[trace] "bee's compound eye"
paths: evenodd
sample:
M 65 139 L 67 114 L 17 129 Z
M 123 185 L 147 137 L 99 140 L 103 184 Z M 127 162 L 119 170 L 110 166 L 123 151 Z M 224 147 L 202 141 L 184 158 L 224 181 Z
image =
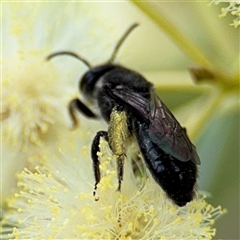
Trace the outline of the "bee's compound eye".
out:
M 110 71 L 116 67 L 115 65 L 109 64 L 104 64 L 106 65 L 101 65 L 93 68 L 86 72 L 82 78 L 80 82 L 80 90 L 82 91 L 84 95 L 88 97 L 92 97 L 94 92 L 96 83 L 98 82 L 101 77 L 104 77 L 104 74 Z
M 80 82 L 80 89 L 84 95 L 88 97 L 92 96 L 92 95 L 94 88 L 96 82 L 98 78 L 95 73 L 91 70 L 87 72 L 86 72 L 82 78 Z

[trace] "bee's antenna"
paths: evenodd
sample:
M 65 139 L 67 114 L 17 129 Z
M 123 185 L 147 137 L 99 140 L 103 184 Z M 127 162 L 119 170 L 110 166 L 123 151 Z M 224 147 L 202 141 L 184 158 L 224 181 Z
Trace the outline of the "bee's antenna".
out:
M 111 63 L 113 62 L 121 46 L 130 33 L 140 24 L 137 23 L 135 23 L 128 28 L 128 29 L 120 39 L 115 47 L 111 57 L 110 58 L 108 62 Z
M 54 53 L 53 53 L 47 56 L 46 61 L 47 59 L 47 61 L 52 59 L 54 57 L 61 55 L 68 55 L 73 57 L 81 61 L 82 62 L 90 69 L 92 68 L 91 64 L 86 60 L 78 55 L 72 52 L 68 51 L 62 51 Z

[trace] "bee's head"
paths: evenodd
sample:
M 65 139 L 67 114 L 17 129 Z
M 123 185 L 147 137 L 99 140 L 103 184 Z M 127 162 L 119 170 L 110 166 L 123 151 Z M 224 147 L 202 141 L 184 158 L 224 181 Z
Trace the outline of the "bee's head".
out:
M 80 89 L 83 94 L 88 98 L 94 97 L 94 92 L 96 88 L 96 84 L 98 88 L 101 88 L 101 78 L 104 74 L 113 69 L 117 66 L 116 65 L 110 64 L 106 63 L 108 64 L 106 64 L 91 68 L 84 74 L 80 81 L 79 86 Z

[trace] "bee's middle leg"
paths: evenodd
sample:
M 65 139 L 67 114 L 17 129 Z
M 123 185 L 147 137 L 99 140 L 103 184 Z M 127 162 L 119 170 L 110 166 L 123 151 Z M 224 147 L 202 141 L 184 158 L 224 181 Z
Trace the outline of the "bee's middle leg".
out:
M 100 162 L 98 157 L 96 153 L 100 151 L 99 145 L 100 141 L 101 136 L 102 137 L 107 141 L 108 141 L 108 133 L 105 131 L 99 131 L 94 138 L 92 143 L 91 154 L 92 159 L 93 163 L 93 168 L 95 180 L 94 190 L 93 195 L 94 196 L 96 195 L 97 185 L 100 182 L 101 178 L 100 167 Z

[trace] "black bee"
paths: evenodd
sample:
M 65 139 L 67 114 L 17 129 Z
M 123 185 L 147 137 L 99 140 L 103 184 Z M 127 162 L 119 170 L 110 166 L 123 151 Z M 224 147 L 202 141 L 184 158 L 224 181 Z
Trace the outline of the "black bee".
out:
M 117 53 L 123 42 L 129 34 L 139 24 L 133 24 L 126 32 L 118 42 L 110 59 L 107 63 L 94 67 L 91 66 L 87 61 L 76 54 L 68 51 L 64 51 L 51 54 L 47 58 L 48 60 L 52 58 L 63 54 L 72 56 L 83 62 L 89 69 L 80 80 L 80 90 L 86 99 L 93 101 L 97 104 L 100 111 L 100 116 L 104 118 L 109 124 L 108 131 L 99 131 L 93 140 L 91 151 L 95 180 L 95 187 L 94 196 L 101 177 L 99 165 L 100 163 L 97 154 L 99 150 L 99 142 L 101 137 L 105 138 L 108 142 L 111 150 L 117 157 L 118 189 L 120 191 L 123 178 L 123 169 L 125 154 L 127 146 L 126 142 L 131 136 L 135 136 L 146 165 L 155 180 L 172 200 L 179 206 L 183 206 L 192 200 L 194 196 L 197 174 L 197 166 L 200 162 L 195 146 L 191 143 L 186 133 L 185 128 L 182 128 L 171 112 L 155 93 L 153 85 L 138 73 L 134 71 L 113 63 Z M 73 99 L 69 105 L 69 112 L 74 124 L 77 125 L 77 120 L 75 114 L 76 109 L 91 118 L 99 117 L 78 99 Z

